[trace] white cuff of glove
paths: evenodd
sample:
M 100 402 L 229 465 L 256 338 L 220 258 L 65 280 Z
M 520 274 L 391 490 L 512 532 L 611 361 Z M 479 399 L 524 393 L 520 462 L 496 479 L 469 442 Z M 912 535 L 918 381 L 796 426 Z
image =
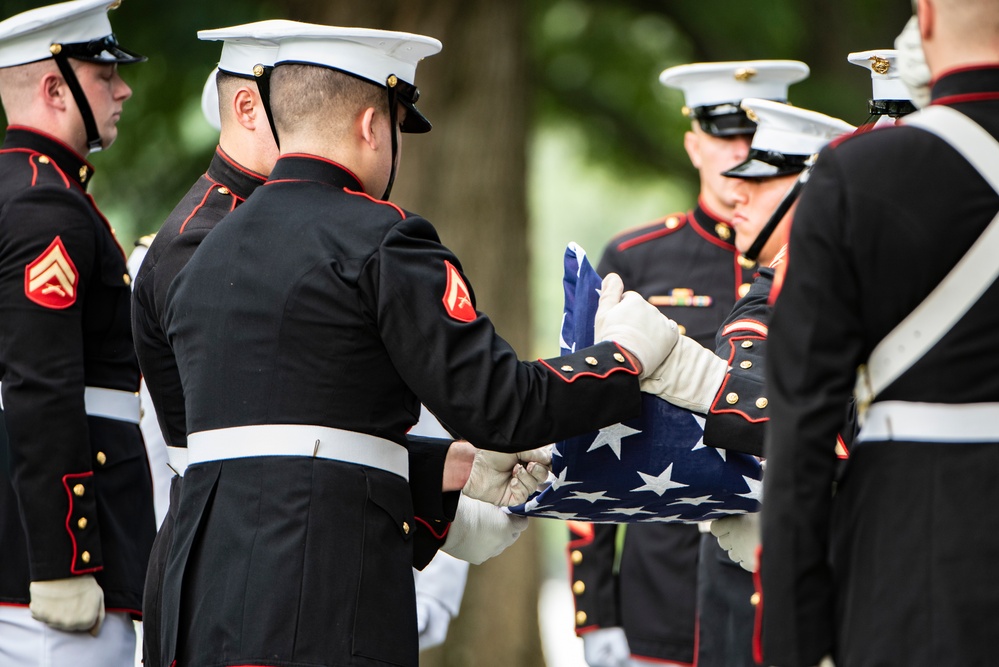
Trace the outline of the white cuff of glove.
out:
M 736 515 L 721 518 L 711 522 L 711 532 L 718 540 L 719 546 L 728 553 L 731 560 L 737 563 L 744 569 L 750 572 L 756 572 L 758 568 L 758 561 L 757 554 L 761 539 L 760 524 L 760 513 Z
M 517 505 L 525 502 L 548 478 L 551 463 L 552 445 L 517 453 L 503 453 L 477 449 L 469 477 L 461 492 L 468 497 L 501 506 Z
M 584 659 L 589 667 L 628 667 L 630 656 L 630 648 L 622 627 L 610 627 L 592 631 L 582 635 L 584 646 Z
M 617 274 L 611 272 L 603 280 L 595 320 L 594 341 L 613 341 L 626 349 L 638 360 L 642 367 L 639 377 L 643 378 L 660 365 L 676 344 L 679 336 L 677 325 L 635 292 L 623 292 L 623 282 Z
M 441 550 L 455 557 L 473 564 L 479 564 L 499 554 L 516 541 L 528 525 L 527 517 L 510 514 L 495 505 L 468 497 L 462 494 L 459 498 L 455 519 L 450 525 L 447 537 Z
M 96 636 L 105 616 L 103 591 L 93 576 L 88 574 L 64 579 L 31 582 L 29 587 L 30 595 L 30 610 L 33 618 L 58 630 L 74 632 L 87 631 Z
M 649 373 L 641 382 L 642 391 L 653 394 L 675 405 L 703 414 L 708 412 L 725 378 L 728 368 L 727 362 L 686 336 L 680 336 L 672 351 L 659 366 Z

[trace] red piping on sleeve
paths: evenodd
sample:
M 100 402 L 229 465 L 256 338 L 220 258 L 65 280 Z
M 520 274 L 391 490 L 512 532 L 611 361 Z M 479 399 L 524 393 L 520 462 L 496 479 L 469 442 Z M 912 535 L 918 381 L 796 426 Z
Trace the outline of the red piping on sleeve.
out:
M 413 518 L 418 522 L 424 525 L 437 540 L 443 540 L 448 535 L 451 523 L 447 524 L 443 531 L 439 533 L 425 520 L 420 517 L 416 516 Z
M 73 557 L 70 566 L 70 572 L 75 575 L 90 573 L 102 570 L 104 566 L 96 566 L 91 568 L 81 569 L 76 569 L 76 563 L 78 555 L 78 545 L 74 534 L 71 527 L 71 520 L 73 512 L 74 502 L 74 498 L 70 483 L 73 480 L 81 480 L 85 478 L 93 477 L 93 471 L 82 473 L 64 475 L 62 479 L 64 487 L 67 493 L 69 507 L 65 523 L 65 527 L 71 541 L 73 548 Z

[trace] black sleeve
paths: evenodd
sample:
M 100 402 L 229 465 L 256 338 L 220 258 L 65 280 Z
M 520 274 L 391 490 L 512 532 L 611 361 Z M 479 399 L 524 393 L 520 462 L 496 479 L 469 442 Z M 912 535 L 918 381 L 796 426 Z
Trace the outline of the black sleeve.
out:
M 635 362 L 613 343 L 603 343 L 557 360 L 522 362 L 510 345 L 498 336 L 488 317 L 474 310 L 474 297 L 456 257 L 438 242 L 435 230 L 422 218 L 408 218 L 393 226 L 365 270 L 377 296 L 374 305 L 380 335 L 399 375 L 434 414 L 479 448 L 513 452 L 539 446 L 636 416 L 642 407 Z
M 38 186 L 11 200 L 0 214 L 0 297 L 4 309 L 0 319 L 0 367 L 3 371 L 2 383 L 4 416 L 10 446 L 9 461 L 12 484 L 18 498 L 29 551 L 32 580 L 58 579 L 103 569 L 88 423 L 84 402 L 85 379 L 83 313 L 91 283 L 102 280 L 97 254 L 96 215 L 81 196 L 69 190 Z M 39 291 L 29 268 L 46 265 L 61 276 L 61 305 L 54 307 L 40 304 L 27 295 Z M 67 516 L 79 514 L 92 518 L 87 532 L 90 561 L 83 569 L 74 561 L 76 544 Z

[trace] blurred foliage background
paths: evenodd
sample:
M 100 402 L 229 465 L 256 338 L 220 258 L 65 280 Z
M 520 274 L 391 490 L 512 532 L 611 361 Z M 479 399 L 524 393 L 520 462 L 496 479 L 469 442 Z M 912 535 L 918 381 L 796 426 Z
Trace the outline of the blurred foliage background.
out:
M 810 2 L 799 0 L 530 0 L 354 0 L 335 4 L 306 0 L 231 0 L 227 2 L 126 0 L 111 16 L 120 42 L 150 58 L 147 63 L 123 68 L 123 76 L 135 91 L 121 120 L 119 138 L 111 150 L 89 157 L 98 170 L 91 190 L 128 250 L 134 238 L 154 231 L 208 164 L 217 138 L 200 115 L 200 91 L 218 56 L 219 44 L 199 42 L 194 32 L 271 17 L 419 32 L 441 38 L 445 51 L 420 66 L 421 106 L 436 126 L 432 134 L 407 139 L 403 166 L 393 200 L 432 219 L 446 244 L 456 251 L 474 285 L 478 303 L 524 358 L 554 353 L 561 310 L 561 257 L 567 241 L 578 241 L 595 259 L 615 232 L 693 205 L 697 189 L 696 174 L 682 149 L 682 135 L 690 126 L 680 114 L 682 94 L 659 86 L 658 75 L 665 67 L 695 61 L 782 58 L 803 60 L 811 66 L 811 78 L 791 88 L 791 102 L 860 124 L 867 118 L 870 77 L 846 61 L 847 52 L 889 47 L 910 13 L 910 0 Z M 573 665 L 565 654 L 541 656 L 535 615 L 539 577 L 564 578 L 565 527 L 556 522 L 544 522 L 502 556 L 472 570 L 465 605 L 446 646 L 425 656 L 426 665 Z M 48 3 L 26 0 L 1 0 L 0 19 Z M 571 608 L 555 624 L 571 639 Z M 500 621 L 522 615 L 529 622 L 519 625 Z

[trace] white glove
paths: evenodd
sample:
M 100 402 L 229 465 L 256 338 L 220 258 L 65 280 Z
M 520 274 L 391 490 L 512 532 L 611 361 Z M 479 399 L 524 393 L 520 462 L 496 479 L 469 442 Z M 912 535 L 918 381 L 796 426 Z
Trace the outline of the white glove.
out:
M 831 657 L 832 656 L 825 656 L 821 661 L 818 667 L 835 667 L 835 665 Z
M 427 596 L 422 597 L 417 595 L 417 611 L 419 650 L 422 651 L 440 645 L 445 641 L 452 616 L 437 599 Z
M 914 106 L 921 108 L 929 104 L 931 100 L 931 87 L 932 75 L 926 62 L 923 50 L 918 20 L 917 16 L 912 16 L 895 40 L 900 78 L 910 93 Z
M 462 490 L 463 494 L 471 498 L 502 506 L 518 505 L 526 501 L 547 479 L 550 471 L 552 444 L 544 447 L 517 453 L 503 453 L 477 449 L 468 480 Z
M 623 628 L 619 627 L 610 627 L 592 631 L 582 635 L 584 646 L 584 659 L 589 667 L 628 667 L 630 655 L 630 649 Z
M 473 564 L 479 564 L 499 554 L 516 541 L 528 524 L 527 517 L 509 514 L 502 509 L 489 503 L 473 499 L 462 494 L 459 498 L 455 519 L 450 526 L 446 540 L 441 550 L 455 557 Z
M 711 533 L 716 536 L 720 547 L 727 552 L 731 560 L 737 563 L 744 569 L 750 572 L 757 572 L 758 566 L 757 551 L 761 541 L 760 524 L 760 516 L 758 512 L 747 514 L 727 516 L 713 521 L 710 527 Z
M 56 629 L 70 632 L 88 631 L 96 637 L 105 616 L 103 591 L 92 575 L 88 574 L 64 579 L 30 582 L 30 610 L 33 618 Z
M 623 283 L 617 274 L 611 272 L 603 280 L 595 320 L 595 342 L 612 341 L 618 343 L 636 357 L 642 367 L 639 377 L 643 378 L 657 368 L 676 345 L 679 334 L 676 324 L 634 291 L 623 292 Z
M 728 363 L 693 340 L 681 335 L 675 347 L 662 363 L 641 381 L 641 391 L 653 394 L 675 405 L 700 413 L 707 413 L 728 371 Z

